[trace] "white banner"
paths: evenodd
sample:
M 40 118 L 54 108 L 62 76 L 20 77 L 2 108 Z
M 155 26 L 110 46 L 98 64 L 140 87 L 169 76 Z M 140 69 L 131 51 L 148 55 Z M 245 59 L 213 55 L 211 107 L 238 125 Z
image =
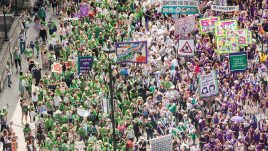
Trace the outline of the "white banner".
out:
M 194 56 L 195 47 L 194 42 L 194 40 L 192 39 L 179 39 L 178 54 L 181 56 Z
M 149 140 L 150 142 L 150 151 L 172 151 L 173 149 L 173 147 L 172 140 L 173 142 L 172 135 L 165 135 L 167 136 L 163 136 Z
M 212 72 L 206 75 L 200 75 L 199 78 L 199 92 L 200 98 L 206 98 L 218 95 L 219 91 L 218 85 L 218 81 L 217 77 L 216 72 L 214 69 Z
M 239 6 L 238 5 L 236 6 L 225 6 L 211 5 L 211 10 L 223 12 L 229 12 L 238 11 L 239 10 Z
M 188 16 L 183 18 L 177 19 L 175 21 L 175 35 L 178 35 L 185 36 L 195 30 L 195 16 Z

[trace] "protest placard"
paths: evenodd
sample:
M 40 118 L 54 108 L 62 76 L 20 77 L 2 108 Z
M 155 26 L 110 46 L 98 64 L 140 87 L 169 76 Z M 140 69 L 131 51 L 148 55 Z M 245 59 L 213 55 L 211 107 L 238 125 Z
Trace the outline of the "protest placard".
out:
M 248 59 L 247 52 L 238 52 L 236 53 L 230 53 L 229 56 L 229 67 L 231 68 L 229 68 L 231 72 L 238 72 L 245 71 L 247 69 L 248 65 Z
M 248 33 L 247 29 L 240 29 L 236 30 L 238 38 L 238 42 L 239 46 L 243 46 L 241 47 L 246 46 L 248 45 Z
M 224 54 L 228 53 L 237 52 L 239 50 L 238 39 L 236 35 L 227 35 L 229 36 L 217 37 L 217 48 L 216 52 L 220 54 Z
M 215 5 L 211 5 L 211 10 L 223 12 L 229 12 L 238 11 L 239 10 L 239 6 L 238 5 L 236 6 L 223 6 Z
M 167 136 L 163 136 L 149 140 L 150 142 L 150 151 L 172 151 L 173 149 L 172 138 L 173 140 L 172 135 L 165 135 Z
M 248 32 L 248 40 L 247 38 L 248 42 L 248 45 L 252 44 L 252 33 L 249 29 L 247 32 Z
M 92 56 L 84 56 L 82 57 L 78 57 L 78 71 L 79 75 L 81 73 L 88 73 L 91 68 L 93 64 L 93 60 L 94 60 Z
M 162 14 L 198 14 L 198 7 L 199 1 L 197 0 L 163 0 Z
M 179 55 L 182 56 L 194 56 L 195 45 L 194 44 L 194 39 L 179 39 L 178 52 Z
M 227 31 L 230 30 L 236 30 L 237 28 L 237 22 L 234 20 L 227 20 L 223 21 L 219 21 L 215 23 L 215 35 L 218 36 L 225 36 Z
M 142 63 L 147 63 L 147 41 L 141 41 L 137 42 L 123 42 L 115 43 L 116 50 L 117 60 L 118 63 L 123 62 Z
M 58 73 L 62 73 L 62 65 L 59 63 L 53 63 L 52 68 L 52 72 Z
M 217 75 L 215 70 L 212 71 L 212 72 L 206 75 L 199 75 L 199 92 L 200 98 L 207 98 L 218 95 L 219 93 L 218 84 Z
M 195 16 L 188 16 L 183 18 L 177 19 L 175 21 L 175 35 L 178 35 L 185 36 L 195 30 Z
M 214 32 L 215 30 L 215 23 L 219 21 L 221 19 L 218 17 L 213 17 L 209 18 L 206 18 L 202 19 L 199 21 L 200 31 L 202 34 L 211 33 L 209 32 Z

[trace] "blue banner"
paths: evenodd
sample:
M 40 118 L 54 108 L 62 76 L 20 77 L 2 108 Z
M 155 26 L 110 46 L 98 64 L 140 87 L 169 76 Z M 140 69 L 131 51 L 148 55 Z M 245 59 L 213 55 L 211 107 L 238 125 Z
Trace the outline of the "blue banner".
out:
M 79 57 L 78 60 L 78 74 L 83 73 L 81 74 L 86 73 L 90 72 L 88 71 L 91 70 L 93 64 L 93 60 L 94 60 L 92 56 L 82 56 L 84 57 Z

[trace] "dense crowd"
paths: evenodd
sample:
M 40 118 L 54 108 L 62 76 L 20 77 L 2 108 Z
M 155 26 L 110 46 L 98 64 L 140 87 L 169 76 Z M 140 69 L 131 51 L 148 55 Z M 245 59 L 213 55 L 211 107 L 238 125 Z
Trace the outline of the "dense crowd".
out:
M 29 67 L 27 72 L 20 71 L 20 86 L 22 114 L 22 123 L 25 124 L 24 132 L 29 144 L 33 144 L 34 136 L 39 147 L 45 150 L 73 150 L 79 146 L 89 151 L 104 150 L 113 150 L 112 122 L 111 118 L 109 81 L 113 80 L 114 99 L 115 131 L 118 150 L 147 150 L 150 139 L 172 134 L 174 150 L 268 150 L 267 136 L 268 132 L 267 113 L 268 104 L 267 45 L 267 35 L 268 29 L 267 16 L 268 2 L 259 0 L 237 1 L 228 1 L 228 5 L 239 5 L 239 11 L 226 13 L 211 11 L 209 1 L 200 1 L 199 14 L 195 15 L 196 23 L 196 29 L 190 34 L 178 36 L 174 34 L 175 17 L 183 18 L 187 15 L 179 15 L 175 16 L 161 14 L 161 4 L 156 1 L 133 1 L 121 2 L 104 0 L 100 2 L 89 1 L 76 2 L 52 0 L 51 8 L 58 19 L 48 18 L 46 13 L 51 7 L 41 7 L 35 15 L 34 20 L 36 29 L 39 34 L 34 41 L 27 41 L 28 17 L 27 13 L 22 13 L 21 18 L 24 28 L 20 35 L 20 48 L 15 51 L 15 61 L 18 72 L 23 57 L 28 61 Z M 222 20 L 229 19 L 236 20 L 240 28 L 245 28 L 251 31 L 253 36 L 253 43 L 246 47 L 241 47 L 239 51 L 248 51 L 248 70 L 238 73 L 231 73 L 229 69 L 229 61 L 227 53 L 220 55 L 215 52 L 216 42 L 214 33 L 201 34 L 198 22 L 199 19 L 218 15 Z M 126 42 L 128 41 L 147 41 L 148 53 L 148 62 L 144 64 L 127 63 L 117 64 L 114 42 Z M 200 99 L 198 85 L 198 75 L 204 75 L 213 71 L 217 72 L 220 93 L 216 96 L 204 99 Z M 177 44 L 178 38 L 186 38 L 194 37 L 196 49 L 194 57 L 182 57 L 177 54 Z M 78 74 L 77 61 L 80 56 L 94 56 L 92 69 L 86 74 Z M 54 62 L 61 63 L 62 73 L 51 72 L 51 68 Z M 109 63 L 112 63 L 112 77 L 109 76 Z M 42 66 L 36 60 L 41 56 Z M 84 11 L 83 7 L 87 7 L 90 11 Z M 27 122 L 34 123 L 34 128 Z M 105 53 L 109 50 L 113 53 Z M 27 120 L 29 115 L 31 121 Z

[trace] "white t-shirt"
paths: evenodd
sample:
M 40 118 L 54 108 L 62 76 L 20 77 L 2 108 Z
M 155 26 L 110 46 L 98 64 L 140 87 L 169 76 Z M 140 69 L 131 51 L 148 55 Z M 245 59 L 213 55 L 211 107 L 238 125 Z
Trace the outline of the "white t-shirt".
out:
M 37 102 L 38 100 L 38 95 L 32 95 L 32 100 L 33 102 Z

